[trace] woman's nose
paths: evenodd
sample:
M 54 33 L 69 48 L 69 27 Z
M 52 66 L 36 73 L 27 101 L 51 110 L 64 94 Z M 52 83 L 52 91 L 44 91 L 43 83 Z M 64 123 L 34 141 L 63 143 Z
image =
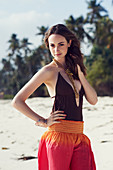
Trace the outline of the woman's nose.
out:
M 55 52 L 59 51 L 59 48 L 57 47 L 55 47 Z

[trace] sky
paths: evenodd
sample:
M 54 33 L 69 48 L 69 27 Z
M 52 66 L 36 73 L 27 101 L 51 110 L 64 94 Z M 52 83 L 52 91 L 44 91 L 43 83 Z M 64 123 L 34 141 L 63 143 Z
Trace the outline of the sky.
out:
M 55 24 L 61 23 L 64 24 L 64 20 L 69 18 L 70 15 L 73 15 L 74 19 L 82 15 L 85 17 L 87 12 L 88 12 L 86 0 L 0 0 L 0 61 L 3 57 L 5 58 L 8 52 L 8 45 L 9 47 L 8 41 L 13 33 L 17 34 L 17 38 L 21 39 L 20 40 L 24 38 L 28 38 L 30 43 L 31 41 L 33 44 L 31 48 L 34 48 L 41 44 L 41 36 L 36 36 L 36 32 L 37 34 L 39 32 L 37 28 L 38 27 L 42 26 L 42 25 L 46 27 L 49 26 L 49 27 Z M 108 11 L 110 18 L 113 19 L 113 11 L 112 0 L 103 0 L 102 4 Z M 87 49 L 84 49 L 83 52 L 85 53 Z

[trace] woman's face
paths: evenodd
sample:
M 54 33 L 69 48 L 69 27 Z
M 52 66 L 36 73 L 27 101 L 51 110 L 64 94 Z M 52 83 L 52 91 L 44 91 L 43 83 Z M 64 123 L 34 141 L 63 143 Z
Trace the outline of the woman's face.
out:
M 64 58 L 67 53 L 68 49 L 69 46 L 70 48 L 70 42 L 68 43 L 66 39 L 64 39 L 66 38 L 58 34 L 53 34 L 49 36 L 48 40 L 50 52 L 51 52 L 52 56 L 58 59 Z

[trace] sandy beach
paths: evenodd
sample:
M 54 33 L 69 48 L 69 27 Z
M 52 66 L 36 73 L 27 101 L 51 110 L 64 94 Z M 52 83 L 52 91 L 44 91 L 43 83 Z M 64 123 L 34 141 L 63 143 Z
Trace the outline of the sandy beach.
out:
M 38 145 L 41 135 L 48 129 L 35 126 L 35 122 L 34 122 L 16 110 L 11 106 L 11 100 L 0 100 L 0 170 L 37 170 L 37 155 Z M 113 97 L 98 97 L 98 103 L 94 106 L 88 104 L 84 98 L 83 111 L 83 115 L 85 123 L 84 129 L 84 133 L 91 139 L 93 152 L 94 152 L 96 162 L 97 170 L 113 170 Z M 46 117 L 48 116 L 51 111 L 52 102 L 50 98 L 43 98 L 40 97 L 36 98 L 28 99 L 27 102 L 37 113 Z M 25 158 L 31 158 L 27 160 L 20 159 L 24 157 Z

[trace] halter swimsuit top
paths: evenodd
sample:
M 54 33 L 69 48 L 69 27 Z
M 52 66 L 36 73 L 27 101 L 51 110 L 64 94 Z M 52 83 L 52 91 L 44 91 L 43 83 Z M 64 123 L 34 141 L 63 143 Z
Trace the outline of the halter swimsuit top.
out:
M 74 91 L 72 87 L 63 77 L 60 72 L 58 72 L 58 76 L 56 86 L 55 92 L 56 90 L 56 95 L 51 98 L 55 98 L 54 103 L 52 108 L 52 112 L 59 110 L 61 110 L 65 112 L 63 113 L 67 115 L 65 119 L 66 120 L 79 121 L 83 121 L 82 110 L 82 109 L 83 100 L 84 90 L 82 85 L 81 88 L 79 92 L 79 106 L 77 106 L 76 102 L 75 95 Z

